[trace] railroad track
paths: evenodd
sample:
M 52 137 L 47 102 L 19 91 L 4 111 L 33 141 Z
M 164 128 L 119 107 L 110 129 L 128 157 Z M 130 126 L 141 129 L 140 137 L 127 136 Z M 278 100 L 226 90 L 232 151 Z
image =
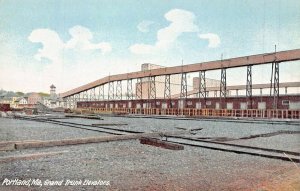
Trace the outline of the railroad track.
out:
M 278 159 L 286 161 L 292 161 L 290 162 L 300 163 L 300 153 L 298 152 L 289 151 L 274 149 L 258 147 L 234 144 L 219 142 L 212 141 L 200 140 L 194 138 L 178 136 L 168 136 L 168 142 L 180 144 L 194 147 L 198 147 L 203 148 L 215 150 L 227 152 L 231 152 L 239 154 L 244 154 L 263 157 L 268 158 Z
M 274 149 L 258 147 L 249 146 L 229 143 L 214 141 L 204 140 L 200 140 L 195 138 L 184 136 L 165 136 L 167 142 L 175 143 L 183 145 L 208 149 L 234 153 L 241 154 L 245 154 L 249 155 L 262 157 L 276 159 L 298 163 L 300 163 L 300 153 L 298 152 Z M 94 131 L 104 133 L 116 135 L 137 134 L 141 133 L 145 133 L 145 132 L 129 130 L 121 129 L 110 127 L 95 126 L 77 123 L 69 122 L 58 121 L 53 119 L 38 118 L 30 117 L 18 117 L 17 119 L 48 123 L 86 130 Z
M 193 117 L 177 116 L 166 116 L 146 115 L 120 115 L 122 116 L 116 115 L 110 115 L 110 117 L 117 117 L 136 118 L 147 118 L 160 119 L 179 120 L 187 120 L 204 121 L 223 122 L 242 123 L 250 123 L 263 124 L 282 125 L 300 125 L 300 120 L 290 120 L 292 121 L 286 120 L 288 121 L 280 120 L 268 120 L 264 119 L 240 118 L 235 119 L 229 118 L 220 118 L 222 117 L 217 118 L 209 117 L 197 118 Z
M 30 117 L 19 117 L 19 116 L 14 119 L 25 120 L 39 122 L 48 123 L 58 125 L 70 127 L 79 129 L 92 131 L 97 132 L 105 133 L 115 135 L 123 135 L 123 133 L 119 133 L 113 130 L 114 131 L 106 130 L 101 130 L 100 128 L 92 127 L 91 125 L 91 128 L 81 127 L 84 126 L 89 126 L 84 124 L 79 124 L 66 122 L 58 121 L 51 119 L 45 119 Z

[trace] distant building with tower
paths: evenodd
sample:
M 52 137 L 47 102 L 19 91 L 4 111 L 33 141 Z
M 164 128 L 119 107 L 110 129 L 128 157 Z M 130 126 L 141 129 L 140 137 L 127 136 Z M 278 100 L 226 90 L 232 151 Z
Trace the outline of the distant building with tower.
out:
M 59 98 L 56 93 L 56 87 L 52 84 L 50 87 L 50 96 L 47 98 L 45 98 L 43 104 L 49 108 L 56 108 L 61 106 L 61 102 L 62 102 Z
M 52 84 L 50 87 L 50 99 L 54 99 L 53 100 L 57 98 L 56 91 L 56 87 Z

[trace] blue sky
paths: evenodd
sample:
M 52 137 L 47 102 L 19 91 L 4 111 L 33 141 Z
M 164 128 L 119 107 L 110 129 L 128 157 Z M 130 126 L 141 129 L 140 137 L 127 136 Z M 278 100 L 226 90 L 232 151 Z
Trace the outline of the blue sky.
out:
M 300 2 L 296 0 L 246 0 L 242 1 L 234 0 L 223 1 L 219 0 L 193 0 L 154 0 L 150 1 L 126 0 L 88 0 L 84 1 L 74 0 L 31 0 L 0 0 L 0 88 L 9 90 L 32 91 L 47 91 L 52 83 L 56 85 L 59 92 L 65 91 L 78 86 L 108 75 L 139 70 L 142 63 L 151 63 L 169 66 L 181 65 L 181 60 L 186 64 L 220 59 L 221 53 L 226 58 L 269 52 L 274 51 L 274 44 L 277 44 L 278 50 L 284 50 L 300 48 Z M 281 81 L 299 81 L 299 62 L 281 66 Z M 264 73 L 269 72 L 270 65 L 256 68 L 253 81 L 257 83 L 267 83 L 270 77 Z M 229 83 L 236 84 L 245 84 L 244 69 L 231 70 L 232 75 L 229 79 Z M 216 71 L 209 74 L 213 78 L 218 78 L 220 72 Z

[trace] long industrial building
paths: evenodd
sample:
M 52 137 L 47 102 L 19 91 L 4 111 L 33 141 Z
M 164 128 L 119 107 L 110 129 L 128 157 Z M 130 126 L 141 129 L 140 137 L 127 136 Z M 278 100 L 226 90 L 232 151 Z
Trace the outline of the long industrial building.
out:
M 59 95 L 65 100 L 65 107 L 73 109 L 89 109 L 95 111 L 111 111 L 128 113 L 157 114 L 166 114 L 165 109 L 173 109 L 173 114 L 177 115 L 184 110 L 189 110 L 188 115 L 195 112 L 194 110 L 210 110 L 208 113 L 218 113 L 217 110 L 246 110 L 258 110 L 268 112 L 268 110 L 281 112 L 280 117 L 291 118 L 300 118 L 300 97 L 299 93 L 288 93 L 288 88 L 300 88 L 300 82 L 279 82 L 279 66 L 288 62 L 300 60 L 300 49 L 254 55 L 228 59 L 171 67 L 166 67 L 150 64 L 142 64 L 142 71 L 108 76 L 103 78 L 71 90 Z M 262 65 L 269 64 L 272 69 L 270 76 L 270 83 L 260 84 L 252 84 L 252 67 L 256 65 Z M 235 85 L 228 86 L 226 72 L 228 68 L 245 67 L 245 78 L 246 84 Z M 210 79 L 206 77 L 206 71 L 219 70 L 221 75 L 220 79 Z M 198 77 L 193 77 L 192 84 L 188 84 L 188 78 L 190 73 L 198 73 Z M 267 95 L 261 92 L 266 89 L 270 90 Z M 245 90 L 245 96 L 238 93 Z M 259 94 L 253 94 L 254 90 L 260 92 Z M 291 114 L 283 115 L 283 111 Z M 295 62 L 292 64 L 299 64 L 299 62 Z M 199 111 L 195 113 L 204 113 Z M 155 112 L 151 111 L 155 108 Z M 257 116 L 256 114 L 250 117 Z

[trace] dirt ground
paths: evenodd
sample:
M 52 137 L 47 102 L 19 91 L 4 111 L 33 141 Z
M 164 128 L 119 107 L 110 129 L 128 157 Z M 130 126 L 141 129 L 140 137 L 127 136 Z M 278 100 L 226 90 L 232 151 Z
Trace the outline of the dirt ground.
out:
M 275 175 L 268 180 L 264 181 L 257 185 L 260 191 L 261 190 L 272 191 L 270 190 L 277 191 L 296 191 L 300 190 L 300 169 L 298 165 L 298 168 L 293 170 L 288 171 L 276 176 L 277 175 Z

